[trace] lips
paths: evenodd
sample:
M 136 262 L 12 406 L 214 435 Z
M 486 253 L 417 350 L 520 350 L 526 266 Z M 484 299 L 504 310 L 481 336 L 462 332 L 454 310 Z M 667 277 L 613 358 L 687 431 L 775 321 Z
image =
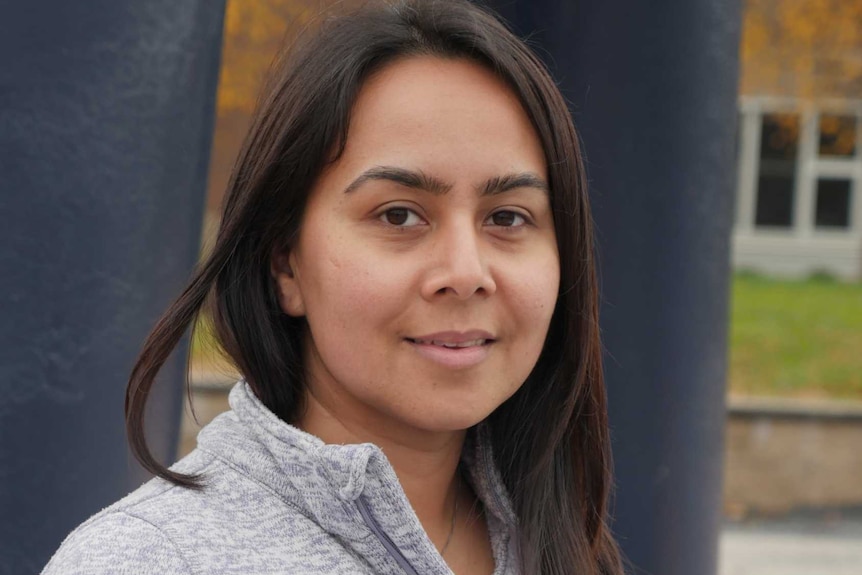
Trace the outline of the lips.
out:
M 490 333 L 480 330 L 471 330 L 463 332 L 453 331 L 439 332 L 413 337 L 405 338 L 412 343 L 422 345 L 430 345 L 453 349 L 475 347 L 487 345 L 493 342 L 494 338 Z
M 458 370 L 470 368 L 482 364 L 490 355 L 490 351 L 495 339 L 489 332 L 477 330 L 462 332 L 440 332 L 405 338 L 405 340 L 416 353 L 425 360 L 448 369 Z
M 413 343 L 423 345 L 431 345 L 440 346 L 453 349 L 472 347 L 480 346 L 488 344 L 491 340 L 483 338 L 461 342 L 453 342 L 441 340 L 435 340 L 415 339 L 409 338 L 407 339 Z

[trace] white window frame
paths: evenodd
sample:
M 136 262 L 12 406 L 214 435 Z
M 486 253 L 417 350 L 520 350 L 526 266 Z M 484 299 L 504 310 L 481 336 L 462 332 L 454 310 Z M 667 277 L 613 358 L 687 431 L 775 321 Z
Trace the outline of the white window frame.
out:
M 741 97 L 739 107 L 740 112 L 735 229 L 736 233 L 764 236 L 808 238 L 845 238 L 862 234 L 862 140 L 862 101 L 832 100 L 805 101 L 793 99 L 765 97 Z M 791 224 L 790 228 L 755 226 L 755 216 L 760 155 L 761 122 L 764 113 L 794 113 L 800 116 L 800 129 L 794 185 Z M 851 183 L 848 210 L 848 228 L 816 228 L 816 183 L 820 177 L 848 179 Z M 819 157 L 819 121 L 822 114 L 856 116 L 856 155 L 851 158 Z

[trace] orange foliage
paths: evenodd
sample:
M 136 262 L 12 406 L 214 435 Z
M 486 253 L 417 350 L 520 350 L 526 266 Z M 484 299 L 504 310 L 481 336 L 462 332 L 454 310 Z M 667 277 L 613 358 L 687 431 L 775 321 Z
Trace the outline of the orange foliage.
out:
M 862 0 L 746 0 L 743 23 L 741 51 L 741 93 L 748 95 L 780 95 L 806 98 L 823 97 L 862 98 Z
M 820 116 L 820 134 L 821 140 L 819 154 L 825 156 L 839 156 L 847 157 L 855 155 L 856 137 L 856 119 L 851 116 L 842 116 L 826 114 Z
M 221 70 L 218 91 L 218 109 L 220 114 L 227 112 L 237 112 L 248 114 L 252 111 L 263 78 L 277 50 L 290 34 L 295 34 L 304 27 L 317 12 L 318 2 L 307 0 L 228 0 L 226 8 Z
M 768 125 L 772 128 L 769 132 L 769 140 L 762 143 L 775 155 L 787 158 L 793 158 L 796 154 L 796 148 L 799 138 L 799 116 L 795 114 L 772 113 L 764 116 L 764 125 Z

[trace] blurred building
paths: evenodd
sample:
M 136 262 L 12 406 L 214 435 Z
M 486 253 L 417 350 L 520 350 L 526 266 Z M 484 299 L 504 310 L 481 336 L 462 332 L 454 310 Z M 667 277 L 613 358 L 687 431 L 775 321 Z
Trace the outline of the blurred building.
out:
M 823 273 L 846 279 L 862 279 L 862 120 L 862 0 L 746 0 L 741 51 L 738 156 L 738 189 L 733 250 L 734 267 L 785 276 L 802 276 Z

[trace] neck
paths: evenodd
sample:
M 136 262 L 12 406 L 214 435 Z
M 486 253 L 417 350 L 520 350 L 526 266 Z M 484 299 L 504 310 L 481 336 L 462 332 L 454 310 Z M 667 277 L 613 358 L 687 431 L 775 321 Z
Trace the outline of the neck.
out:
M 382 425 L 374 419 L 367 421 L 339 418 L 310 392 L 306 399 L 306 409 L 300 420 L 296 422 L 297 426 L 318 437 L 326 443 L 343 444 L 370 442 L 381 448 L 392 466 L 411 505 L 424 529 L 438 549 L 442 549 L 451 530 L 455 500 L 458 495 L 460 479 L 456 476 L 466 430 L 438 432 L 416 431 L 390 425 Z

